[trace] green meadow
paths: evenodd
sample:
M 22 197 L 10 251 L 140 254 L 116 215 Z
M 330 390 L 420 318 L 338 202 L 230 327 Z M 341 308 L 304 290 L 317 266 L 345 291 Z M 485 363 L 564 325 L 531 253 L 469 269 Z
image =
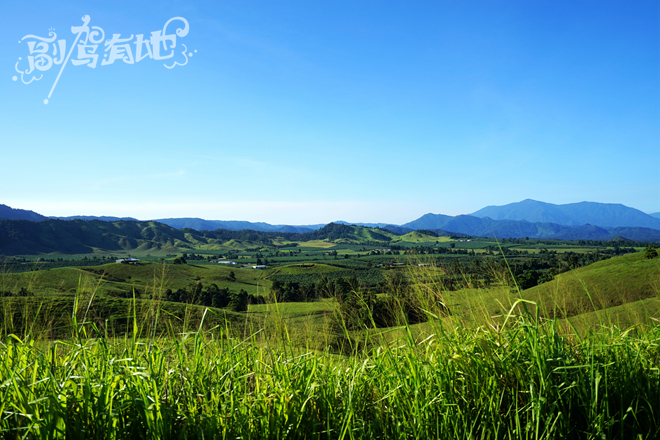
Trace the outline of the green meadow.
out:
M 12 269 L 0 274 L 0 438 L 229 438 L 408 439 L 412 438 L 517 439 L 651 439 L 660 437 L 660 261 L 636 249 L 593 243 L 543 243 L 438 237 L 412 232 L 385 244 L 379 230 L 342 238 L 272 244 L 231 240 L 221 247 L 201 246 L 159 256 L 146 251 L 138 265 L 97 260 L 91 265 L 47 266 L 57 255 L 11 257 Z M 266 269 L 247 268 L 266 260 Z M 233 259 L 235 266 L 216 263 Z

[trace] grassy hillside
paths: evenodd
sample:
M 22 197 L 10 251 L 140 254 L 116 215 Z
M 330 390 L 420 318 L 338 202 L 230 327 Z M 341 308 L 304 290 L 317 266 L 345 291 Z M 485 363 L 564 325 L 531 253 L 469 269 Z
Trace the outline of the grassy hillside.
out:
M 561 274 L 553 281 L 522 292 L 523 298 L 538 302 L 544 317 L 568 318 L 536 320 L 534 313 L 503 318 L 521 296 L 509 286 L 505 264 L 493 265 L 491 287 L 444 290 L 447 275 L 470 280 L 471 273 L 458 270 L 451 275 L 437 266 L 412 264 L 360 272 L 381 275 L 388 288 L 355 301 L 354 290 L 312 302 L 251 304 L 246 314 L 153 299 L 164 290 L 199 283 L 256 290 L 269 287 L 268 277 L 332 277 L 350 271 L 312 260 L 261 270 L 239 269 L 210 264 L 168 265 L 149 263 L 41 270 L 0 276 L 0 288 L 29 287 L 37 296 L 0 298 L 0 375 L 3 379 L 0 402 L 0 435 L 9 438 L 274 438 L 455 438 L 537 439 L 578 438 L 654 439 L 660 437 L 660 371 L 658 367 L 660 258 L 649 260 L 640 253 L 613 258 Z M 390 312 L 421 304 L 430 312 L 425 322 L 396 320 L 397 327 L 351 326 L 350 318 L 370 304 L 388 305 Z M 110 297 L 112 289 L 139 290 L 144 295 L 134 300 Z M 336 240 L 351 240 L 352 228 L 331 228 Z M 407 237 L 418 241 L 408 249 L 423 248 L 430 235 L 419 233 Z M 347 251 L 352 245 L 337 245 Z
M 541 303 L 543 312 L 546 316 L 555 316 L 563 318 L 604 309 L 655 297 L 660 296 L 660 258 L 646 259 L 643 253 L 639 252 L 602 261 L 556 276 L 553 281 L 536 286 L 523 292 L 523 298 Z
M 197 265 L 193 264 L 179 265 L 148 263 L 142 263 L 135 265 L 113 263 L 100 266 L 73 268 L 61 268 L 39 271 L 0 275 L 0 292 L 5 291 L 17 292 L 22 286 L 31 292 L 37 292 L 43 295 L 74 294 L 81 287 L 94 289 L 103 295 L 119 294 L 132 296 L 133 288 L 146 295 L 161 294 L 167 289 L 185 288 L 192 283 L 200 282 L 205 286 L 215 284 L 220 288 L 229 288 L 231 292 L 243 289 L 252 295 L 262 295 L 270 289 L 271 282 L 265 278 L 267 274 L 263 271 L 225 267 L 218 265 Z M 230 272 L 234 273 L 235 281 L 230 280 Z
M 351 244 L 356 244 L 368 242 L 380 242 L 387 243 L 399 235 L 385 229 L 375 228 L 371 228 L 359 226 L 331 223 L 315 231 L 299 235 L 307 240 L 323 240 L 336 243 Z
M 343 270 L 343 269 L 338 267 L 326 264 L 296 264 L 280 267 L 269 272 L 268 275 L 281 274 L 294 274 L 325 273 Z
M 412 231 L 393 240 L 392 243 L 399 243 L 403 242 L 414 243 L 432 243 L 439 242 L 437 243 L 449 242 L 453 240 L 446 236 L 441 236 L 433 235 L 426 233 L 422 231 Z
M 583 336 L 599 328 L 615 326 L 622 329 L 637 328 L 646 328 L 656 326 L 660 323 L 660 296 L 654 296 L 654 297 L 607 308 L 595 311 L 583 313 L 566 319 L 559 320 L 560 327 L 567 333 L 576 333 Z
M 240 331 L 251 319 L 248 315 L 237 313 L 224 309 L 214 309 L 198 306 L 170 302 L 139 299 L 127 299 L 95 296 L 89 290 L 77 296 L 45 296 L 0 298 L 0 333 L 5 334 L 15 333 L 22 338 L 26 337 L 40 339 L 71 338 L 80 327 L 74 324 L 83 324 L 88 336 L 119 336 L 137 331 L 136 335 L 147 336 L 174 336 L 183 332 L 229 327 L 234 331 Z M 72 320 L 75 314 L 76 321 Z
M 98 303 L 106 299 L 132 298 L 134 294 L 140 300 L 173 298 L 165 295 L 167 290 L 186 289 L 190 292 L 200 282 L 206 289 L 213 284 L 235 293 L 242 289 L 253 295 L 266 295 L 275 280 L 285 283 L 290 281 L 308 287 L 323 277 L 333 280 L 344 277 L 354 277 L 372 287 L 383 282 L 388 271 L 374 268 L 357 271 L 318 262 L 304 262 L 260 270 L 243 269 L 212 264 L 196 264 L 192 261 L 184 265 L 149 263 L 131 265 L 115 263 L 92 267 L 64 268 L 0 275 L 0 292 L 11 292 L 15 295 L 22 288 L 40 297 L 50 297 L 56 303 L 66 297 L 68 302 L 78 292 L 95 292 Z M 522 298 L 539 304 L 542 317 L 563 319 L 584 316 L 573 325 L 585 327 L 595 323 L 646 323 L 657 314 L 657 302 L 650 301 L 660 296 L 660 258 L 647 260 L 642 252 L 613 258 L 558 275 L 553 281 L 522 292 Z M 412 286 L 421 297 L 436 291 L 451 311 L 453 320 L 468 325 L 482 325 L 486 322 L 500 323 L 520 296 L 507 285 L 505 273 L 493 274 L 490 288 L 471 289 L 469 283 L 457 290 L 445 290 L 445 270 L 430 266 L 411 265 L 398 267 L 412 282 Z M 305 327 L 317 323 L 323 328 L 326 324 L 324 313 L 307 303 L 285 305 L 287 318 L 310 316 Z M 434 237 L 414 232 L 407 239 L 427 240 Z M 267 307 L 258 306 L 250 311 L 272 310 Z M 352 261 L 341 258 L 335 262 L 343 264 Z

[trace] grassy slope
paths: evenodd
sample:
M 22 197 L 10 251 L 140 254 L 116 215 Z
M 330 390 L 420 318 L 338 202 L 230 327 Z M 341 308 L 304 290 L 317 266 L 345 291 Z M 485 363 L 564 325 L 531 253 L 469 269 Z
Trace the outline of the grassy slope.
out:
M 551 282 L 536 286 L 523 292 L 523 298 L 543 304 L 542 311 L 547 316 L 567 317 L 609 308 L 658 296 L 660 292 L 660 258 L 649 260 L 645 258 L 643 253 L 635 253 L 602 261 L 559 275 Z
M 660 324 L 660 297 L 654 297 L 604 309 L 577 315 L 563 320 L 559 320 L 559 324 L 568 332 L 574 331 L 578 334 L 583 336 L 601 326 L 609 327 L 614 325 L 620 328 L 628 328 L 634 326 L 646 327 Z
M 558 317 L 562 327 L 573 326 L 580 334 L 596 325 L 617 325 L 625 327 L 632 325 L 647 325 L 655 323 L 660 319 L 660 258 L 645 260 L 643 253 L 636 253 L 606 260 L 559 275 L 552 281 L 522 292 L 522 298 L 539 304 L 541 316 L 545 318 Z M 501 325 L 508 313 L 521 296 L 506 286 L 496 285 L 486 289 L 463 289 L 455 291 L 444 291 L 433 281 L 437 274 L 434 268 L 416 268 L 409 275 L 421 281 L 414 286 L 421 293 L 427 290 L 442 291 L 443 300 L 452 310 L 452 317 L 443 319 L 448 327 L 461 326 Z M 412 326 L 415 334 L 419 334 L 422 338 L 428 336 L 432 326 L 427 323 Z M 406 330 L 382 330 L 389 334 L 388 339 L 396 339 L 404 334 Z M 528 309 L 535 314 L 536 308 L 529 304 Z M 568 317 L 568 321 L 561 318 Z
M 252 294 L 263 294 L 271 287 L 271 282 L 265 278 L 266 274 L 261 271 L 225 267 L 218 265 L 166 265 L 151 263 L 142 263 L 134 265 L 112 263 L 100 266 L 85 268 L 61 268 L 42 271 L 0 275 L 0 291 L 5 290 L 15 291 L 24 286 L 29 290 L 49 294 L 56 294 L 77 292 L 79 285 L 86 287 L 94 287 L 102 294 L 113 292 L 132 292 L 134 287 L 144 291 L 153 292 L 154 290 L 163 292 L 168 288 L 174 290 L 187 287 L 192 283 L 200 282 L 205 286 L 214 283 L 221 288 L 227 287 L 232 291 L 243 289 Z M 237 280 L 233 282 L 226 279 L 232 270 Z
M 319 273 L 325 273 L 343 270 L 345 269 L 330 265 L 324 264 L 295 264 L 276 268 L 269 272 L 268 276 L 275 274 L 296 274 Z
M 659 292 L 660 259 L 646 260 L 641 252 L 606 260 L 560 275 L 553 281 L 522 292 L 523 298 L 539 303 L 543 317 L 571 318 L 572 325 L 583 329 L 599 323 L 615 323 L 623 325 L 648 322 L 650 318 L 657 317 L 660 309 Z M 95 291 L 101 296 L 113 291 L 131 292 L 134 286 L 147 295 L 160 294 L 166 289 L 184 288 L 199 281 L 205 285 L 216 283 L 220 288 L 227 287 L 233 291 L 243 289 L 253 294 L 265 294 L 272 283 L 265 278 L 276 273 L 328 273 L 339 269 L 328 264 L 294 265 L 260 271 L 240 269 L 211 265 L 167 265 L 144 263 L 139 265 L 110 264 L 91 268 L 66 268 L 0 276 L 0 290 L 9 290 L 18 286 L 25 286 L 42 294 L 72 297 L 76 291 Z M 468 289 L 443 293 L 444 299 L 454 313 L 454 318 L 466 323 L 500 322 L 520 296 L 502 285 L 487 289 Z M 280 305 L 277 313 L 289 322 L 300 320 L 305 327 L 318 324 L 319 328 L 326 326 L 330 304 L 318 303 L 294 303 Z M 436 268 L 415 268 L 410 275 L 417 278 L 416 289 L 440 289 L 439 285 L 434 285 L 433 280 L 442 275 Z M 250 312 L 260 315 L 274 310 L 269 306 L 251 306 Z M 235 272 L 236 282 L 226 281 L 230 271 Z
M 433 244 L 437 241 L 438 242 L 449 242 L 453 240 L 446 236 L 440 237 L 436 237 L 416 231 L 413 231 L 403 235 L 394 239 L 393 239 L 392 243 L 408 242 L 413 243 L 426 243 Z
M 302 242 L 298 245 L 301 247 L 312 248 L 321 248 L 325 249 L 327 248 L 331 248 L 335 246 L 335 244 L 331 242 L 319 240 L 309 240 L 311 241 Z
M 87 292 L 78 296 L 78 302 L 75 296 L 46 296 L 0 298 L 0 310 L 1 316 L 0 333 L 17 333 L 21 336 L 29 335 L 34 338 L 67 338 L 73 335 L 72 317 L 75 313 L 78 324 L 85 322 L 90 335 L 97 334 L 92 329 L 91 323 L 99 330 L 101 335 L 121 335 L 133 329 L 133 322 L 137 323 L 138 336 L 174 336 L 182 332 L 198 330 L 204 317 L 202 329 L 208 329 L 219 326 L 223 327 L 227 325 L 237 330 L 244 326 L 250 320 L 249 316 L 222 309 L 209 309 L 205 316 L 206 307 L 161 301 L 99 297 Z

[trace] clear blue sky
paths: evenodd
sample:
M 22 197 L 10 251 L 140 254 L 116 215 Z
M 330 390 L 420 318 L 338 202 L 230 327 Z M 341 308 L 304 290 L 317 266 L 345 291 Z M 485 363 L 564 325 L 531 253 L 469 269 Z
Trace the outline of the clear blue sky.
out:
M 98 2 L 66 1 L 21 2 L 3 1 L 0 22 L 0 203 L 49 215 L 114 215 L 145 219 L 173 217 L 260 221 L 279 224 L 326 223 L 332 221 L 406 223 L 428 212 L 456 215 L 530 198 L 558 204 L 585 201 L 620 203 L 651 213 L 660 210 L 660 1 L 555 1 L 316 1 Z M 116 33 L 134 49 L 138 33 L 147 39 L 173 16 L 186 18 L 189 34 L 177 38 L 172 59 L 101 64 L 106 47 L 100 42 L 98 66 L 74 65 L 77 50 L 65 66 L 48 103 L 44 104 L 63 64 L 22 76 L 15 70 L 28 71 L 29 34 L 46 38 L 51 27 L 70 51 L 84 15 L 90 16 L 89 27 L 102 27 L 107 41 Z M 185 61 L 182 44 L 187 47 L 188 63 L 169 69 L 164 66 Z M 183 23 L 172 22 L 164 33 L 170 35 Z M 37 72 L 42 79 L 25 84 Z

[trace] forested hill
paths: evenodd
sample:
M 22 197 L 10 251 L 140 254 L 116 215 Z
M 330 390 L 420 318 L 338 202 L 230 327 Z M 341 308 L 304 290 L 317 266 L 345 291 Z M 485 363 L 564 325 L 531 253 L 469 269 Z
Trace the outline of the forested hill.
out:
M 173 248 L 188 242 L 185 232 L 154 222 L 117 221 L 111 222 L 96 220 L 66 220 L 51 219 L 38 222 L 34 222 L 23 220 L 0 220 L 0 254 L 7 255 L 48 253 L 52 252 L 73 253 L 90 253 L 96 248 L 112 251 L 117 250 L 162 248 L 163 249 Z
M 316 240 L 323 240 L 327 239 L 331 241 L 335 241 L 342 240 L 358 242 L 371 241 L 388 242 L 400 234 L 384 229 L 349 225 L 338 223 L 331 223 L 315 231 L 302 234 L 296 234 L 301 241 Z
M 232 231 L 219 229 L 214 231 L 199 231 L 191 229 L 177 229 L 157 222 L 119 221 L 111 222 L 96 220 L 65 220 L 50 219 L 39 222 L 23 220 L 0 220 L 0 255 L 22 255 L 58 252 L 74 254 L 89 253 L 97 249 L 108 251 L 149 250 L 163 250 L 175 252 L 182 250 L 204 248 L 209 249 L 220 248 L 230 241 L 239 242 L 247 246 L 270 245 L 290 241 L 302 242 L 312 240 L 343 240 L 356 243 L 380 241 L 388 242 L 398 234 L 385 230 L 337 224 L 332 223 L 316 231 L 305 233 L 267 232 L 248 230 Z
M 249 230 L 232 231 L 220 229 L 212 231 L 199 231 L 192 229 L 178 229 L 153 221 L 133 221 L 69 220 L 50 219 L 37 222 L 22 220 L 0 220 L 0 255 L 24 255 L 57 252 L 73 254 L 91 253 L 95 250 L 112 251 L 138 250 L 142 251 L 157 250 L 178 252 L 196 249 L 218 250 L 228 247 L 251 247 L 281 245 L 292 242 L 304 242 L 312 240 L 326 240 L 339 243 L 388 243 L 402 234 L 385 229 L 331 223 L 315 231 L 303 233 L 285 232 L 268 232 Z M 459 216 L 460 223 L 455 220 L 441 230 L 434 228 L 430 218 L 426 218 L 426 228 L 419 225 L 415 229 L 427 229 L 446 236 L 446 230 L 465 235 L 505 238 L 554 238 L 566 240 L 608 240 L 618 237 L 639 241 L 660 242 L 660 231 L 646 228 L 601 228 L 589 225 L 573 228 L 550 224 L 504 221 L 499 222 L 467 216 Z
M 33 211 L 19 209 L 15 209 L 3 204 L 0 204 L 0 219 L 16 220 L 21 219 L 33 221 L 41 221 L 47 218 L 46 217 Z

